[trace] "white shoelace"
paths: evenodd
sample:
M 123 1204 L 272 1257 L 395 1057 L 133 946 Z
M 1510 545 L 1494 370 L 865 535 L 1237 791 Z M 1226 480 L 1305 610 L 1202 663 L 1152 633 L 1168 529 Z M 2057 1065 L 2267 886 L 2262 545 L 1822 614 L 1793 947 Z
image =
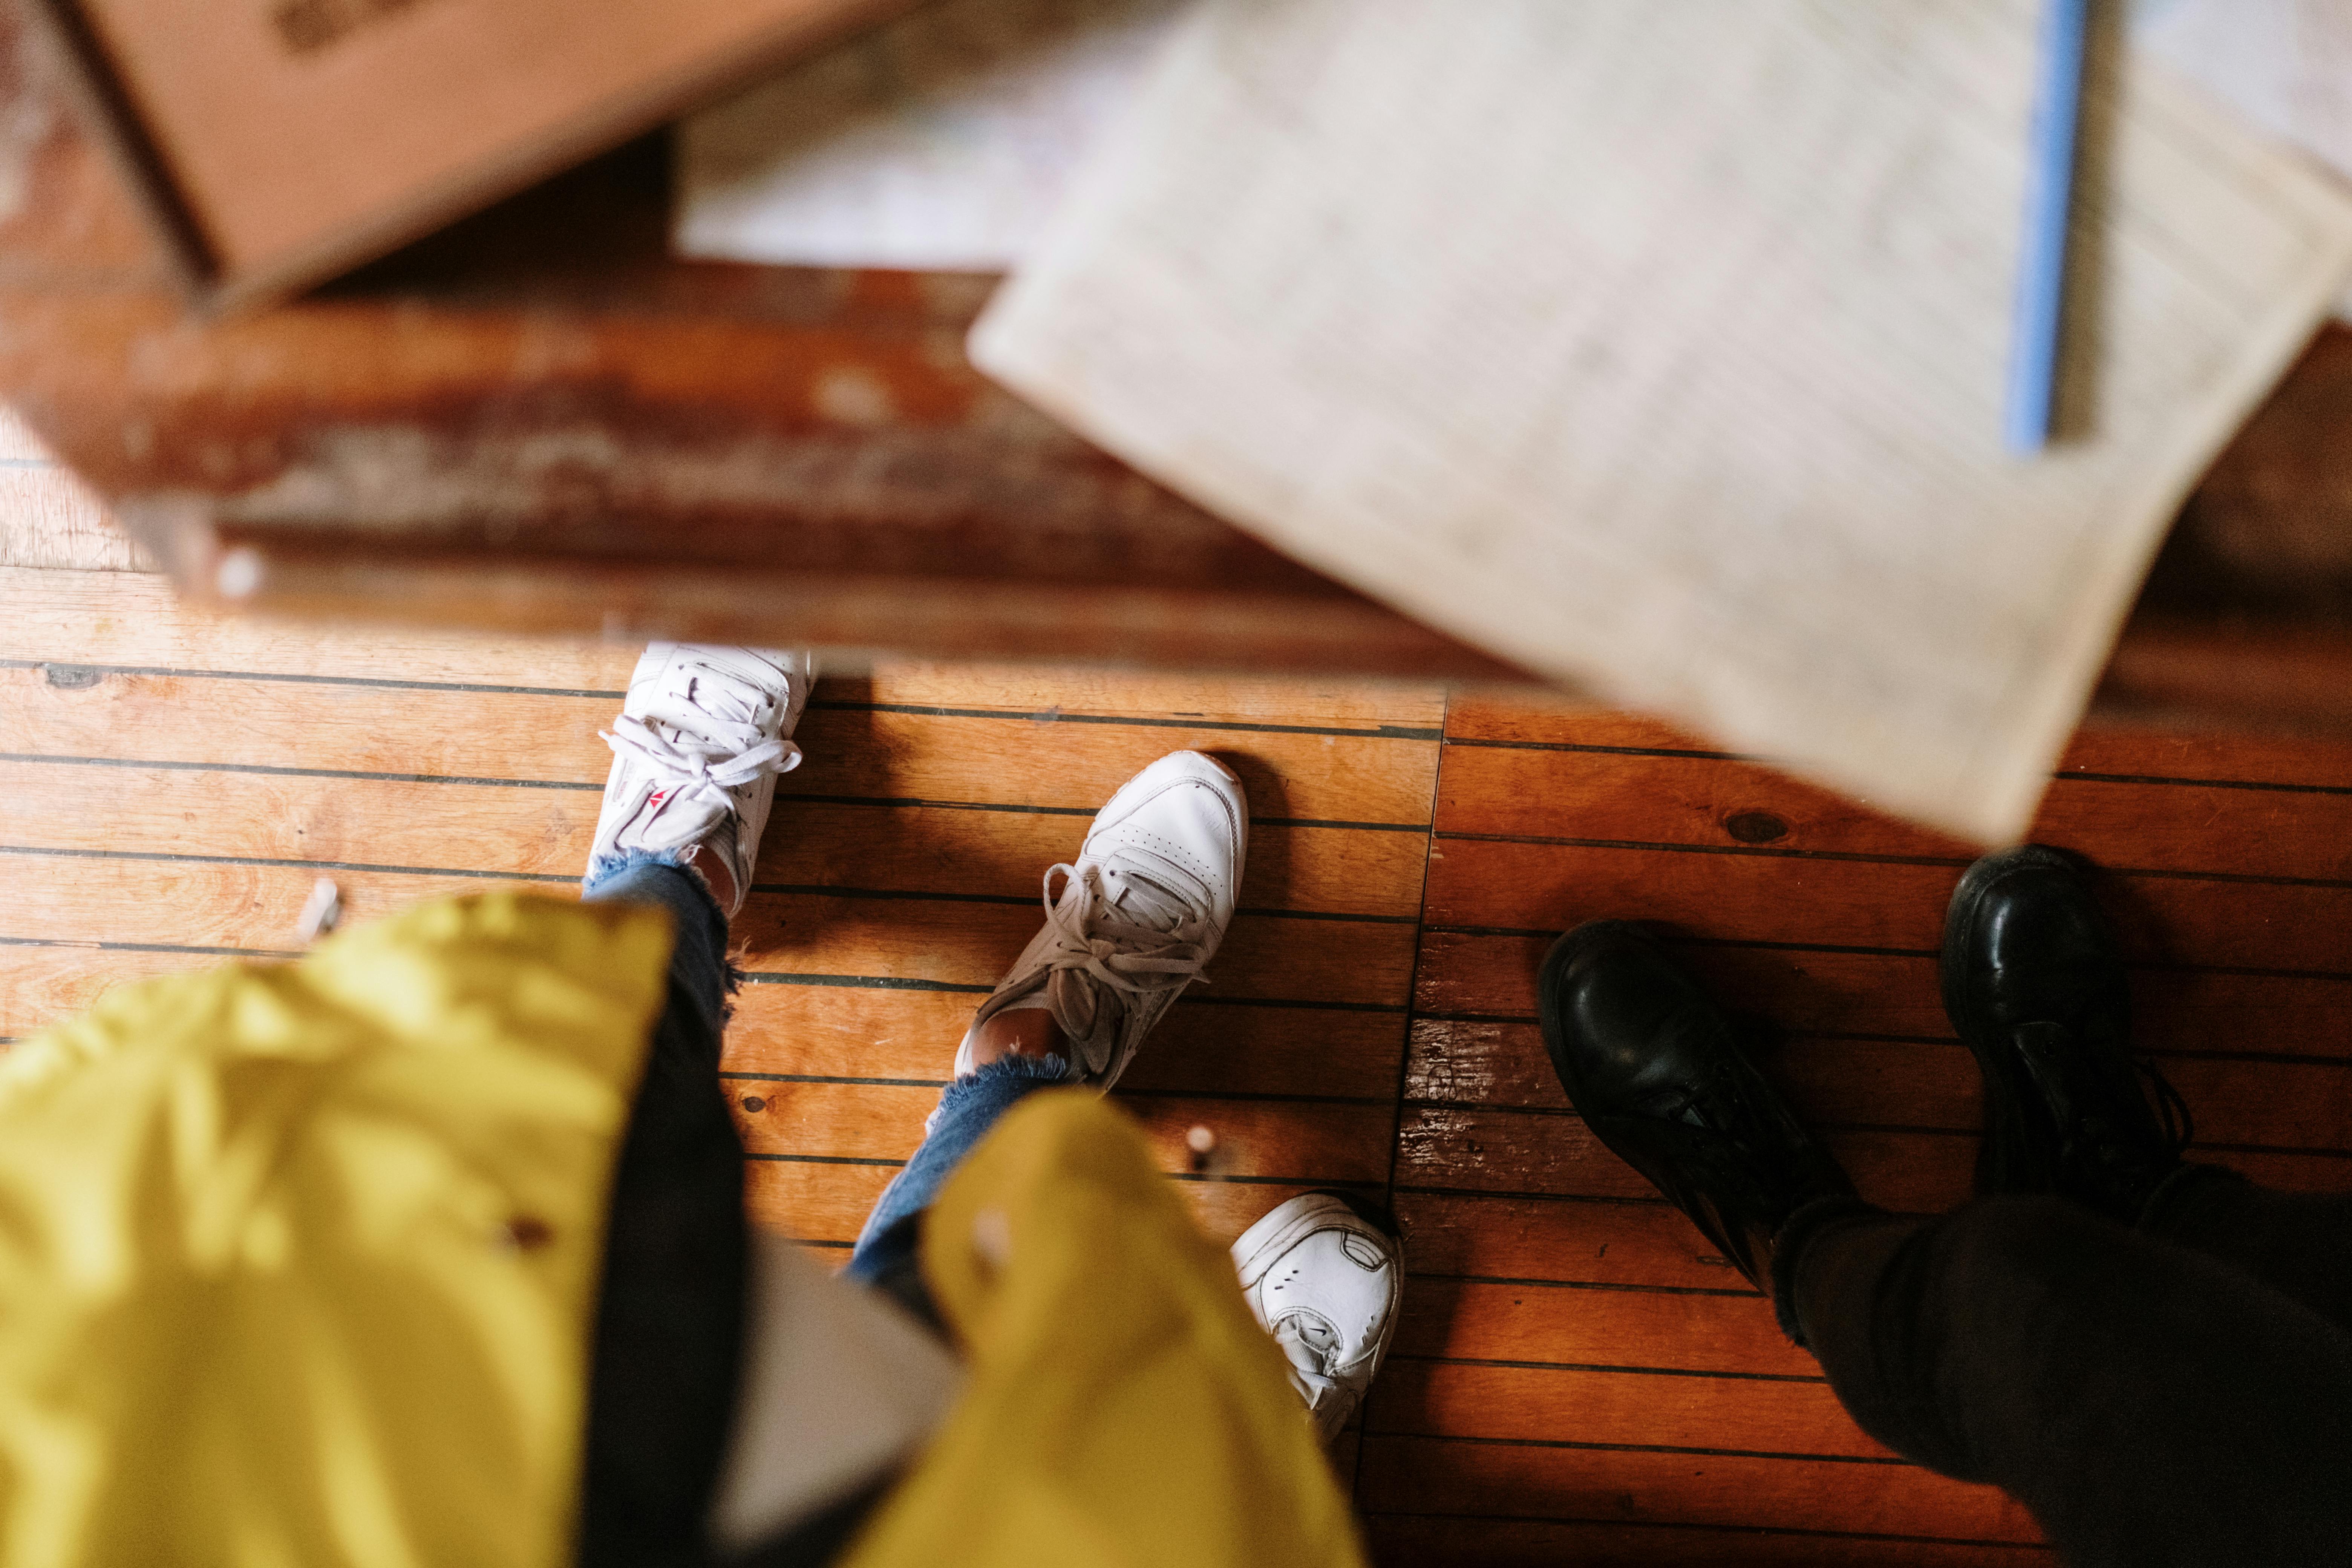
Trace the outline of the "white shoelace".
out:
M 666 800 L 691 801 L 725 812 L 735 809 L 730 791 L 752 783 L 764 774 L 790 772 L 802 762 L 802 751 L 792 740 L 768 737 L 748 717 L 737 720 L 698 704 L 699 734 L 689 732 L 666 721 L 660 728 L 625 713 L 618 718 L 613 731 L 599 732 L 617 756 L 635 756 L 664 781 Z M 749 714 L 762 699 L 757 689 L 718 670 L 700 670 L 696 678 Z
M 675 730 L 667 734 L 635 717 L 624 714 L 617 719 L 613 731 L 598 731 L 616 753 L 635 755 L 664 778 L 674 782 L 678 795 L 727 807 L 732 802 L 723 792 L 750 784 L 764 773 L 792 772 L 803 757 L 799 747 L 792 741 L 762 737 L 755 726 L 716 721 L 711 727 L 741 733 L 705 739 Z
M 1203 977 L 1209 921 L 1202 917 L 1183 918 L 1167 930 L 1127 918 L 1103 891 L 1100 868 L 1079 868 L 1065 862 L 1048 868 L 1042 881 L 1045 918 L 1056 942 L 1045 963 L 1047 994 L 1052 1011 L 1075 1040 L 1092 1040 L 1096 1033 L 1097 994 L 1081 977 L 1088 978 L 1118 997 L 1139 997 L 1180 989 Z M 1103 1072 L 1110 1063 L 1088 1061 L 1091 1071 Z M 1056 878 L 1068 879 L 1058 899 L 1055 884 Z

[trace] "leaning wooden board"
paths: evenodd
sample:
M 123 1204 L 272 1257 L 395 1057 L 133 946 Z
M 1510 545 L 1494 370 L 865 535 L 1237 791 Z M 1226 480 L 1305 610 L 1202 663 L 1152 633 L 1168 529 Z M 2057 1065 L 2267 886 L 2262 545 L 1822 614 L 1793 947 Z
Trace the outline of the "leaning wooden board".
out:
M 654 125 L 727 84 L 905 7 L 911 0 L 235 0 L 198 6 L 170 0 L 42 0 L 38 8 L 80 84 L 85 116 L 105 131 L 191 289 L 210 307 L 239 306 L 317 282 Z

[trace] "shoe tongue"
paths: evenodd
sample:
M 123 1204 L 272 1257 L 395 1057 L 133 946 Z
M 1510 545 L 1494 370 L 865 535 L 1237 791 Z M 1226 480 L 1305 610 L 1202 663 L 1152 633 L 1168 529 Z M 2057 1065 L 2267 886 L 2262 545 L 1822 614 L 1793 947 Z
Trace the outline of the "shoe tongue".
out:
M 1299 1311 L 1283 1320 L 1276 1338 L 1289 1358 L 1300 1370 L 1319 1375 L 1328 1375 L 1330 1356 L 1339 1349 L 1342 1342 L 1337 1330 L 1321 1317 Z
M 657 691 L 644 701 L 642 717 L 658 721 L 698 741 L 715 741 L 714 730 L 755 725 L 769 697 L 755 685 L 731 672 L 696 666 L 675 685 Z
M 1106 867 L 1103 880 L 1108 900 L 1120 917 L 1135 924 L 1169 932 L 1193 916 L 1193 906 L 1177 891 L 1129 864 Z
M 1307 1319 L 1296 1321 L 1296 1331 L 1299 1339 L 1318 1352 L 1327 1355 L 1339 1347 L 1340 1341 L 1337 1330 L 1329 1324 L 1318 1319 Z
M 2076 1098 L 2069 1069 L 2075 1065 L 2073 1031 L 2056 1022 L 2032 1022 L 2018 1026 L 2014 1036 L 2029 1078 L 2062 1123 L 2072 1117 Z
M 1045 995 L 1047 1009 L 1064 1034 L 1086 1077 L 1097 1078 L 1109 1071 L 1126 1016 L 1125 998 L 1082 969 L 1054 970 L 1046 980 Z

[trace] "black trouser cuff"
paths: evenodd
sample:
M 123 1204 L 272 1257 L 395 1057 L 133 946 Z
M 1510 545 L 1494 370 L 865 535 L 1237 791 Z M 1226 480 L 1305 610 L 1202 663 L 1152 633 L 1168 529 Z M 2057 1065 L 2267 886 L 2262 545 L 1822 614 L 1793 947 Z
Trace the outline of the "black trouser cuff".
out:
M 1805 1248 L 1824 1226 L 1850 1218 L 1884 1215 L 1884 1211 L 1852 1194 L 1836 1194 L 1815 1199 L 1799 1207 L 1783 1224 L 1772 1239 L 1769 1286 L 1777 1320 L 1785 1335 L 1798 1347 L 1811 1349 L 1800 1318 L 1796 1287 L 1799 1265 Z
M 2182 1209 L 2198 1195 L 2219 1184 L 2243 1188 L 2252 1186 L 2244 1177 L 2222 1167 L 2183 1162 L 2150 1190 L 2134 1222 L 2134 1228 L 2149 1235 L 2166 1235 Z

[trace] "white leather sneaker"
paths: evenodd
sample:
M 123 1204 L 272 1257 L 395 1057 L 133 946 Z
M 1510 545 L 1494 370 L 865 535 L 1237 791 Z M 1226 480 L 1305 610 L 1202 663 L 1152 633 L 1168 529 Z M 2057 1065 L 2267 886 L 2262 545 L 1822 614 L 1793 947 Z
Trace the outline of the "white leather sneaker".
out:
M 735 892 L 728 918 L 739 912 L 751 881 L 759 842 L 771 808 L 776 776 L 799 765 L 801 750 L 789 739 L 808 700 L 814 668 L 808 653 L 703 645 L 654 643 L 647 647 L 635 667 L 621 716 L 611 731 L 599 731 L 616 755 L 608 778 L 590 860 L 590 875 L 627 852 L 676 853 L 688 866 L 707 852 L 720 857 L 732 875 Z
M 1247 808 L 1240 781 L 1214 759 L 1181 751 L 1161 758 L 1127 783 L 1096 817 L 1076 862 L 1054 866 L 1044 876 L 1046 922 L 980 1009 L 957 1054 L 956 1076 L 971 1072 L 975 1034 L 982 1024 L 1003 1012 L 1024 1007 L 1046 1008 L 1067 1040 L 1074 1081 L 1111 1088 L 1150 1028 L 1216 952 L 1233 916 L 1246 850 Z
M 1346 1194 L 1317 1190 L 1293 1198 L 1265 1215 L 1237 1240 L 1232 1250 L 1245 1298 L 1260 1323 L 1271 1333 L 1290 1362 L 1290 1375 L 1321 1441 L 1330 1443 L 1362 1402 L 1392 1334 L 1401 1296 L 1402 1251 L 1395 1234 Z

